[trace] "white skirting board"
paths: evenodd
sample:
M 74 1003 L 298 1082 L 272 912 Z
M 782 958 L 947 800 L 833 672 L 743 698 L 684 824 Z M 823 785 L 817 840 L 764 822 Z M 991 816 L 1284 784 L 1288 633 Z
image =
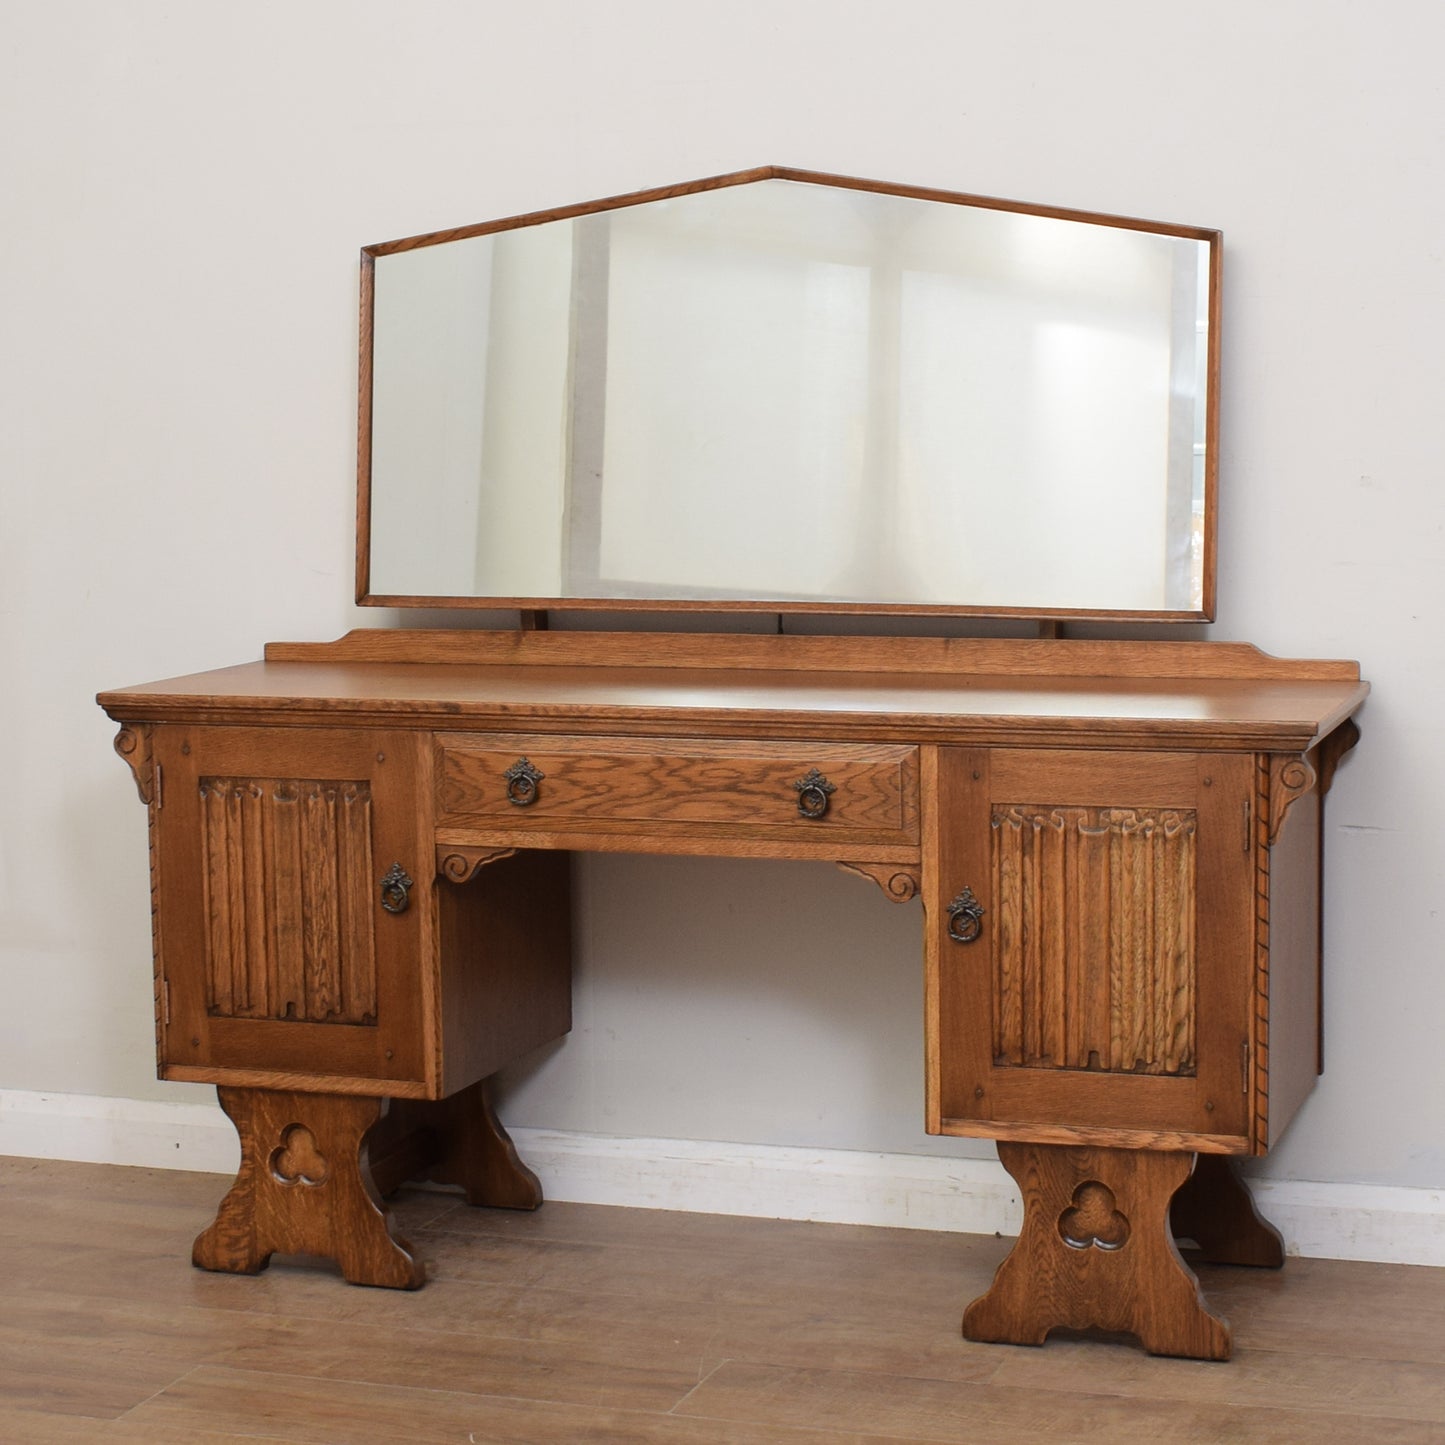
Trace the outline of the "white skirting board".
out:
M 994 1160 L 709 1142 L 613 1137 L 519 1128 L 511 1130 L 523 1158 L 539 1175 L 547 1198 L 565 1201 L 776 1218 L 1011 1235 L 1018 1231 L 1022 1211 L 1013 1181 Z M 234 1129 L 216 1105 L 0 1090 L 0 1154 L 233 1174 L 239 1158 Z M 1445 1266 L 1445 1190 L 1259 1179 L 1250 1186 L 1262 1213 L 1282 1231 L 1290 1255 Z

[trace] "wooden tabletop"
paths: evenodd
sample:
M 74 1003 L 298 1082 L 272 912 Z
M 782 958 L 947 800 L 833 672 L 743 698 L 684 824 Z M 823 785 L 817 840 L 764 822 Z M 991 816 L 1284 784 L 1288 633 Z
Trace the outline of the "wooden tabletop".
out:
M 98 702 L 118 721 L 398 726 L 459 729 L 501 726 L 551 732 L 614 726 L 627 733 L 751 735 L 1080 744 L 1084 734 L 1113 746 L 1189 745 L 1202 748 L 1305 749 L 1356 711 L 1369 691 L 1352 663 L 1279 661 L 1240 644 L 1131 644 L 942 639 L 708 638 L 628 634 L 432 634 L 353 633 L 334 644 L 272 644 L 263 661 L 102 693 Z

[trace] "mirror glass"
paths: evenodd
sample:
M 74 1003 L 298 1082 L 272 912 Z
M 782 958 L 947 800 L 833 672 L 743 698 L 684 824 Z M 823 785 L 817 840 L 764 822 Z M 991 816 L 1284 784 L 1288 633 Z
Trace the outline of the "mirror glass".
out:
M 1213 233 L 819 179 L 787 179 L 775 171 L 561 213 L 367 249 L 364 312 L 372 343 L 362 367 L 363 600 L 388 603 L 749 605 L 774 610 L 969 611 L 1000 615 L 1141 613 L 1196 618 L 1209 612 Z

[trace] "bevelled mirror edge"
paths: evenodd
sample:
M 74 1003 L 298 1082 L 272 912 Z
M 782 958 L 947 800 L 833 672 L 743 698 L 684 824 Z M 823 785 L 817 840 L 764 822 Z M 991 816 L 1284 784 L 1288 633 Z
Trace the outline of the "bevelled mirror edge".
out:
M 366 606 L 448 609 L 517 609 L 527 612 L 566 611 L 809 614 L 866 617 L 905 616 L 1156 623 L 1201 623 L 1215 619 L 1218 507 L 1221 232 L 1212 229 L 770 165 L 362 247 L 361 270 L 357 476 L 356 603 Z M 1194 526 L 1197 572 L 1190 606 L 1078 606 L 1026 603 L 837 597 L 813 598 L 779 595 L 629 595 L 625 591 L 600 595 L 505 590 L 483 593 L 373 588 L 373 442 L 377 258 L 640 206 L 749 185 L 762 181 L 786 181 L 968 209 L 1071 222 L 1199 243 L 1207 294 L 1202 295 L 1200 378 L 1200 499 Z

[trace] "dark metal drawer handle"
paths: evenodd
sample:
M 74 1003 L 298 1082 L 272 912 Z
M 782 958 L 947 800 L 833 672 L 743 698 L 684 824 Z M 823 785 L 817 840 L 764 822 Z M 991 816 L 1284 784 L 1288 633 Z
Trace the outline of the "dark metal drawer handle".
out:
M 798 793 L 798 810 L 800 815 L 809 819 L 821 819 L 828 813 L 830 796 L 837 788 L 815 767 L 793 784 Z
M 400 914 L 406 911 L 409 906 L 409 895 L 414 882 L 397 862 L 392 864 L 380 881 L 380 896 L 383 909 L 392 914 Z
M 544 779 L 545 774 L 533 766 L 526 757 L 522 757 L 504 772 L 507 782 L 506 791 L 510 802 L 519 807 L 531 806 L 538 796 L 537 784 Z
M 965 887 L 948 906 L 948 933 L 950 938 L 959 943 L 966 944 L 977 940 L 982 931 L 982 920 L 985 912 L 970 887 Z

